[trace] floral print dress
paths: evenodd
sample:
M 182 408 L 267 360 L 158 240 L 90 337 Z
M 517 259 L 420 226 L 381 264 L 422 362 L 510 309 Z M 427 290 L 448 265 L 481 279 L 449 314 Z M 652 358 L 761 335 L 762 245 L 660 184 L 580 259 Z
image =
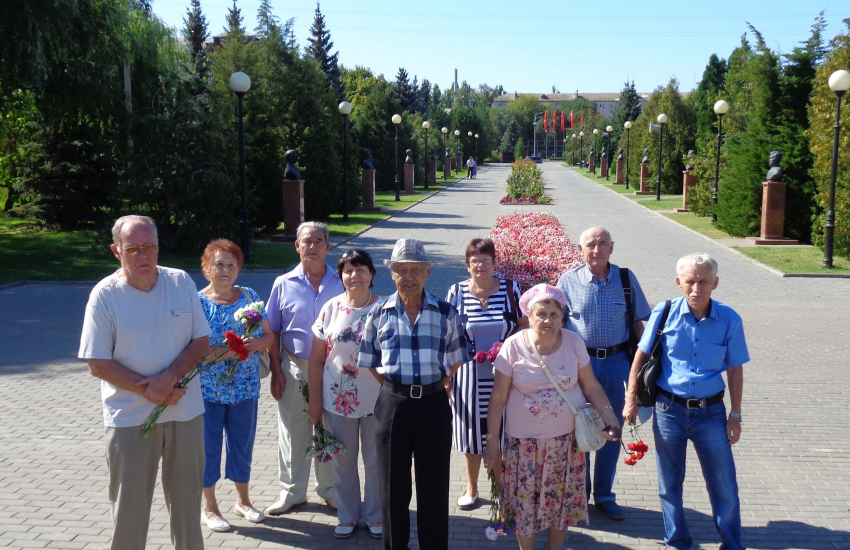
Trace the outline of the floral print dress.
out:
M 359 309 L 350 306 L 344 293 L 329 300 L 322 309 L 313 327 L 314 336 L 326 342 L 327 354 L 323 374 L 323 406 L 325 411 L 348 418 L 356 418 L 368 416 L 374 413 L 374 407 L 380 391 L 380 386 L 372 374 L 358 369 L 357 362 L 366 318 L 374 304 Z

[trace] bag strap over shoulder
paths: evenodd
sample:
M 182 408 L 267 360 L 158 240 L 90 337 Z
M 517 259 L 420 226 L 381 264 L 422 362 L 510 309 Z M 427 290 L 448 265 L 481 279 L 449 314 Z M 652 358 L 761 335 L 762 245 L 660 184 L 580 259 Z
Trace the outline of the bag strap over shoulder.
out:
M 657 329 L 654 337 L 653 344 L 650 355 L 653 355 L 660 343 L 663 330 L 666 326 L 667 321 L 671 307 L 671 300 L 666 300 L 663 312 Z
M 632 290 L 630 282 L 629 269 L 621 267 L 619 270 L 621 283 L 625 299 L 626 307 L 626 319 L 629 336 L 629 342 L 631 346 L 636 346 L 637 342 L 637 338 L 634 327 L 635 322 L 634 317 L 634 307 L 632 294 Z
M 569 407 L 574 416 L 579 413 L 556 381 L 551 373 L 549 368 L 542 358 L 536 346 L 530 336 L 527 339 L 534 354 L 537 360 L 540 362 L 542 369 L 553 386 Z
M 249 304 L 252 303 L 252 298 L 249 294 L 245 289 L 246 288 L 236 285 L 235 286 L 237 287 L 248 302 Z

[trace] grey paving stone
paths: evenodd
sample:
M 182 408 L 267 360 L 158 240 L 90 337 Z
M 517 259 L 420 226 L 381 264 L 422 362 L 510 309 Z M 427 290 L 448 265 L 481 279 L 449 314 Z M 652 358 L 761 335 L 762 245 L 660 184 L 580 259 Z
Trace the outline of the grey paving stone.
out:
M 745 368 L 743 439 L 734 449 L 739 475 L 745 543 L 753 549 L 850 548 L 850 515 L 848 511 L 850 436 L 845 421 L 850 384 L 846 370 L 850 360 L 850 280 L 782 278 L 718 244 L 701 237 L 555 163 L 543 165 L 546 189 L 555 202 L 548 206 L 498 206 L 509 167 L 496 165 L 482 169 L 477 180 L 458 183 L 331 251 L 329 262 L 333 263 L 345 247 L 361 247 L 372 252 L 379 267 L 375 290 L 383 295 L 392 291 L 389 273 L 381 264 L 399 237 L 421 238 L 435 262 L 427 288 L 442 297 L 451 284 L 468 276 L 463 261 L 465 246 L 472 237 L 486 236 L 498 215 L 526 211 L 555 212 L 573 243 L 584 228 L 598 224 L 608 227 L 616 240 L 613 262 L 633 269 L 652 304 L 678 295 L 674 283 L 676 258 L 691 251 L 707 251 L 719 261 L 721 282 L 714 297 L 736 308 L 743 316 L 752 360 Z M 27 285 L 0 291 L 0 313 L 5 322 L 0 334 L 0 474 L 0 548 L 103 548 L 111 533 L 99 385 L 76 356 L 84 306 L 90 286 Z M 625 522 L 612 522 L 591 512 L 591 525 L 570 530 L 566 547 L 582 550 L 664 548 L 653 450 L 635 468 L 621 468 L 615 489 L 628 514 Z M 296 548 L 321 549 L 382 548 L 363 530 L 344 542 L 332 538 L 335 516 L 311 493 L 311 503 L 256 527 L 225 513 L 235 528 L 227 534 L 204 533 L 207 548 Z M 251 495 L 259 508 L 270 504 L 277 496 L 276 407 L 265 386 L 260 404 Z M 489 512 L 486 507 L 463 513 L 453 505 L 466 485 L 462 455 L 452 454 L 450 548 L 517 548 L 510 536 L 491 543 L 482 536 Z M 684 498 L 696 549 L 716 549 L 718 544 L 699 466 L 690 448 Z M 166 510 L 159 484 L 155 492 L 148 549 L 171 548 Z M 276 274 L 243 274 L 239 282 L 267 297 Z M 217 490 L 223 510 L 235 500 L 232 484 L 220 483 Z M 487 493 L 486 478 L 481 477 L 482 493 Z M 50 532 L 64 535 L 43 540 Z M 546 548 L 541 537 L 536 548 Z

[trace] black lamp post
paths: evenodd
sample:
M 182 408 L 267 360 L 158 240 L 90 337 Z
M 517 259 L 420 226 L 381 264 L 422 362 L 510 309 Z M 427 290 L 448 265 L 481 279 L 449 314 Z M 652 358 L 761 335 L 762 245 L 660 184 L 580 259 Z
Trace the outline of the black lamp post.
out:
M 715 178 L 712 196 L 712 208 L 711 225 L 715 224 L 717 220 L 717 209 L 719 186 L 719 178 L 720 158 L 722 135 L 722 118 L 728 111 L 729 105 L 725 100 L 720 100 L 715 103 L 713 110 L 718 116 L 718 129 L 716 141 L 716 161 Z
M 594 129 L 593 132 L 594 138 L 593 153 L 595 157 L 592 172 L 595 176 L 596 170 L 597 162 L 599 155 L 598 151 L 597 138 L 599 131 L 598 129 Z
M 658 167 L 656 183 L 656 200 L 660 201 L 661 193 L 661 180 L 662 158 L 663 135 L 664 127 L 668 120 L 667 115 L 662 113 L 657 116 L 657 120 L 660 126 L 660 134 L 658 156 Z
M 632 121 L 627 121 L 623 124 L 627 134 L 626 158 L 625 175 L 625 189 L 629 189 L 629 160 L 630 138 L 630 130 L 632 127 Z
M 605 177 L 606 177 L 606 181 L 610 181 L 611 161 L 612 163 L 610 149 L 611 140 L 611 136 L 614 128 L 610 125 L 606 127 L 607 138 L 606 155 L 607 159 Z
M 836 121 L 834 125 L 834 141 L 833 145 L 829 199 L 826 221 L 826 230 L 824 246 L 825 253 L 822 268 L 833 268 L 833 245 L 835 222 L 835 196 L 840 127 L 840 111 L 842 96 L 850 87 L 850 72 L 843 70 L 838 70 L 831 75 L 828 82 L 830 89 L 837 95 L 836 114 Z
M 479 161 L 478 154 L 478 144 L 479 134 L 475 134 L 474 136 L 476 141 L 475 142 L 475 159 L 477 163 Z
M 572 134 L 571 139 L 572 139 L 571 144 L 571 165 L 575 167 L 575 141 L 577 137 L 577 135 L 576 134 Z
M 400 201 L 399 175 L 398 160 L 398 128 L 402 120 L 400 115 L 394 114 L 391 120 L 395 127 L 395 196 L 395 201 Z
M 460 130 L 455 129 L 454 133 L 456 140 L 456 151 L 455 155 L 456 157 L 460 155 L 459 140 Z M 456 168 L 457 168 L 457 173 L 461 173 L 461 166 L 459 162 Z
M 580 145 L 579 152 L 579 168 L 583 167 L 583 139 L 584 133 L 582 130 L 579 134 Z
M 444 140 L 443 148 L 445 149 L 446 155 L 444 155 L 444 161 L 443 180 L 446 181 L 446 168 L 445 164 L 447 157 L 449 160 L 449 165 L 448 167 L 450 171 L 450 157 L 448 154 L 447 136 L 448 132 L 448 127 L 442 127 L 441 132 L 443 134 Z
M 249 91 L 251 84 L 249 76 L 242 72 L 235 72 L 230 77 L 229 82 L 231 89 L 238 98 L 238 112 L 239 120 L 238 124 L 239 138 L 240 176 L 241 188 L 242 194 L 240 216 L 241 240 L 241 248 L 245 262 L 250 261 L 250 228 L 249 213 L 247 205 L 247 193 L 245 173 L 245 151 L 244 132 L 243 109 L 243 96 Z
M 343 118 L 343 135 L 344 139 L 343 156 L 343 187 L 344 191 L 343 198 L 343 221 L 349 221 L 349 187 L 347 177 L 348 158 L 347 155 L 347 126 L 348 116 L 352 111 L 352 105 L 347 101 L 343 101 L 339 104 L 338 109 Z
M 428 136 L 431 126 L 430 122 L 426 120 L 422 124 L 422 126 L 425 131 L 425 154 L 423 155 L 424 159 L 424 172 L 425 174 L 424 187 L 427 191 L 429 180 L 429 162 L 430 156 L 428 150 Z

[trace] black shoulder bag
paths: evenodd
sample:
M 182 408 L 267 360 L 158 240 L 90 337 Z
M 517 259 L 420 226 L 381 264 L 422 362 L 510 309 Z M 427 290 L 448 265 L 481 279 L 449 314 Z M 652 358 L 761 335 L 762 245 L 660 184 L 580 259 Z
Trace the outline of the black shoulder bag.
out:
M 667 300 L 657 329 L 655 335 L 649 359 L 642 365 L 637 376 L 637 392 L 636 401 L 638 406 L 643 407 L 650 407 L 654 406 L 657 392 L 657 381 L 662 369 L 661 357 L 664 349 L 661 345 L 661 337 L 666 324 L 671 307 L 671 301 Z

